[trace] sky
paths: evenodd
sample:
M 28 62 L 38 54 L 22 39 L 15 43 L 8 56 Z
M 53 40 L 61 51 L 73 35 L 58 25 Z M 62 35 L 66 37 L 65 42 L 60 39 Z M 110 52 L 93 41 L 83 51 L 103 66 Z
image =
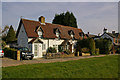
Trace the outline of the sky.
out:
M 75 16 L 77 20 L 78 28 L 81 28 L 85 33 L 90 32 L 90 34 L 94 34 L 103 33 L 103 29 L 104 27 L 108 29 L 109 32 L 112 32 L 114 29 L 117 33 L 118 31 L 118 2 L 14 2 L 16 0 L 12 0 L 13 2 L 7 2 L 7 0 L 2 2 L 2 27 L 4 27 L 6 25 L 13 25 L 16 31 L 17 30 L 21 16 L 22 16 L 22 18 L 33 20 L 38 20 L 39 15 L 40 16 L 44 16 L 46 21 L 46 22 L 51 23 L 56 13 L 59 14 L 63 12 L 70 11 L 71 13 L 72 11 Z

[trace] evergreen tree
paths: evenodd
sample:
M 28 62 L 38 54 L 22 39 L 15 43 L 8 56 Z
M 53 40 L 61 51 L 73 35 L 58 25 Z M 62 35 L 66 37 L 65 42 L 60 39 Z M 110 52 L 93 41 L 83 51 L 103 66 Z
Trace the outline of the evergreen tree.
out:
M 91 55 L 95 55 L 95 42 L 91 37 L 89 40 L 89 47 Z
M 14 30 L 12 26 L 13 25 L 11 25 L 8 32 L 6 39 L 7 42 L 11 42 L 16 40 L 16 35 Z
M 68 10 L 66 13 L 56 14 L 54 18 L 52 23 L 55 24 L 59 24 L 67 26 L 69 26 L 77 28 L 77 22 L 75 17 L 71 11 L 71 14 Z

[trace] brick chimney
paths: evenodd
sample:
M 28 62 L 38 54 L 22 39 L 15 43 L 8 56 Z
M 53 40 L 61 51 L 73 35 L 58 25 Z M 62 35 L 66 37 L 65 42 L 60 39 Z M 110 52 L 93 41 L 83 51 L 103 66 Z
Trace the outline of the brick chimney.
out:
M 41 24 L 45 24 L 45 17 L 41 16 L 40 18 L 39 16 L 39 20 Z

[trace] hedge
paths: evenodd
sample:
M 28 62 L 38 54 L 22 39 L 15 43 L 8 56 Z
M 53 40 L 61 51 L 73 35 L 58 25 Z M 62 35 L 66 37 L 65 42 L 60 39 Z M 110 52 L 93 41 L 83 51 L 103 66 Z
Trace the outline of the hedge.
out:
M 7 57 L 11 58 L 16 60 L 17 58 L 17 50 L 12 48 L 5 48 L 3 50 L 4 52 L 4 56 Z

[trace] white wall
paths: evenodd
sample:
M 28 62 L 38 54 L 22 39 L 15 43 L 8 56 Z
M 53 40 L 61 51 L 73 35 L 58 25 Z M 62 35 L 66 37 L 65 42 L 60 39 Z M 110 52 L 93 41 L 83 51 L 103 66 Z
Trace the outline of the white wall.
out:
M 18 46 L 27 47 L 28 47 L 28 38 L 24 28 L 23 24 L 22 24 L 17 38 L 18 40 L 17 39 Z
M 47 47 L 53 47 L 53 45 L 57 45 L 57 53 L 58 51 L 58 45 L 60 45 L 64 40 L 51 39 L 41 39 L 43 42 L 44 45 L 45 43 L 46 49 L 42 51 L 45 52 L 47 52 L 45 51 L 49 48 Z

